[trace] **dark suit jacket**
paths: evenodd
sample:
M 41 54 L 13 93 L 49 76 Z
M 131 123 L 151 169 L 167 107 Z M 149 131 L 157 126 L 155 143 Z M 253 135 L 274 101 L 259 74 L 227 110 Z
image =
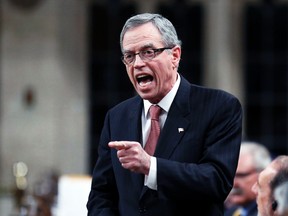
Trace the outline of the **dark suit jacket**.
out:
M 139 215 L 156 216 L 199 216 L 217 216 L 223 215 L 223 202 L 232 188 L 234 175 L 236 170 L 241 140 L 242 116 L 242 111 L 240 103 L 234 96 L 221 90 L 215 90 L 193 85 L 182 77 L 180 86 L 168 114 L 166 122 L 161 132 L 154 156 L 157 157 L 157 192 L 144 186 L 144 176 L 125 169 L 120 164 L 115 150 L 108 147 L 108 142 L 125 140 L 141 142 L 142 137 L 141 124 L 141 114 L 144 103 L 140 97 L 136 96 L 121 103 L 107 112 L 99 143 L 98 160 L 94 169 L 91 190 L 87 206 L 89 216 L 106 216 L 110 215 L 133 216 Z M 184 132 L 179 133 L 177 128 L 183 128 Z

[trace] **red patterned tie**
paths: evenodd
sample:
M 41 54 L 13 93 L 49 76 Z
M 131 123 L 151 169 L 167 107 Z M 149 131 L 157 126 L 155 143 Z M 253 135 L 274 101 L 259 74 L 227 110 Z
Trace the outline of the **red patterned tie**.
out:
M 151 127 L 150 131 L 146 144 L 144 148 L 147 153 L 152 156 L 154 154 L 156 146 L 160 133 L 159 116 L 161 112 L 162 108 L 157 105 L 152 105 L 149 110 L 149 111 L 151 118 Z

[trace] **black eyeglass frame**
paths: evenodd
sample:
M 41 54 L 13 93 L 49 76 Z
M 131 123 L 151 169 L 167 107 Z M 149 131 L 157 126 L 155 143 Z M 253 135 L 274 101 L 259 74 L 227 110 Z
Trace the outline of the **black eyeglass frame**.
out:
M 140 55 L 139 56 L 143 62 L 147 62 L 152 60 L 153 59 L 158 55 L 160 54 L 165 50 L 169 49 L 173 49 L 175 47 L 165 47 L 161 48 L 151 48 L 142 50 L 136 53 L 127 53 L 122 56 L 121 59 L 125 65 L 130 65 L 135 62 L 136 56 L 136 55 Z M 152 56 L 148 58 L 143 56 L 147 51 L 153 51 L 153 56 L 151 52 L 151 54 Z M 132 55 L 131 57 L 133 56 L 132 60 L 129 62 L 125 59 L 125 55 Z

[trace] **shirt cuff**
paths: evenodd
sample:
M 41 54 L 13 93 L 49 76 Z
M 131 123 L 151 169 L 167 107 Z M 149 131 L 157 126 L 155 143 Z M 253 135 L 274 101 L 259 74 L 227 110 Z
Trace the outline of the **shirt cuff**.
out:
M 148 175 L 145 175 L 144 185 L 150 188 L 150 189 L 157 190 L 157 162 L 156 157 L 152 157 L 151 155 L 150 165 L 150 169 Z

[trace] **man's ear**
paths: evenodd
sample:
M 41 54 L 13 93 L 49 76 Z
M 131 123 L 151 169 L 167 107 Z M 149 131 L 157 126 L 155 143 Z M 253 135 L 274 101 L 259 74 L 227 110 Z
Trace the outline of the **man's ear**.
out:
M 172 48 L 172 58 L 174 67 L 178 68 L 181 56 L 181 47 L 180 47 L 176 45 L 176 46 Z

